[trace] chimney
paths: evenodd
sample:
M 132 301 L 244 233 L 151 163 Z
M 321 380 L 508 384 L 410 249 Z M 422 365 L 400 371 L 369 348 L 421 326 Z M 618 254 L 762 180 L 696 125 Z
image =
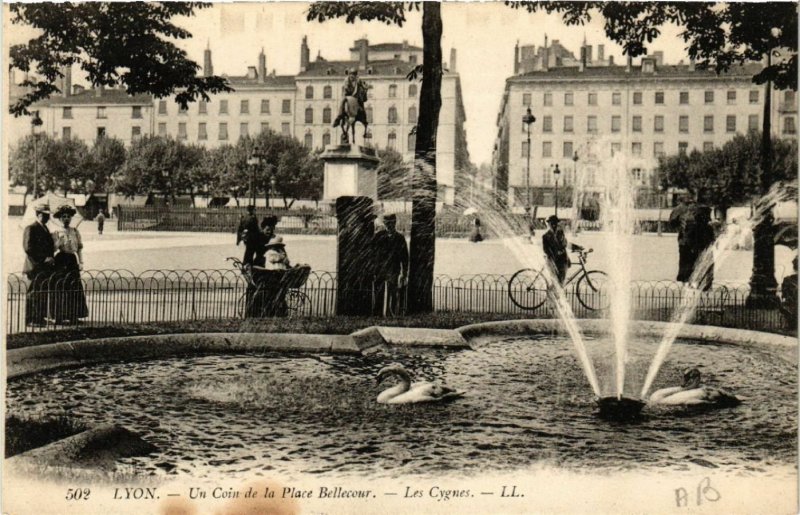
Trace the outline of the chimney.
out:
M 366 70 L 369 62 L 368 57 L 368 41 L 365 37 L 356 41 L 354 46 L 358 49 L 359 55 L 359 69 Z
M 253 80 L 251 79 L 256 79 L 258 76 L 257 70 L 255 66 L 248 66 L 247 69 L 247 78 Z
M 602 45 L 598 45 L 598 48 L 597 61 L 601 63 L 605 60 L 604 47 L 604 45 L 600 44 Z
M 656 65 L 657 67 L 661 67 L 663 64 L 663 51 L 656 51 L 652 54 L 655 59 Z
M 213 76 L 213 69 L 211 51 L 208 45 L 204 52 L 203 76 L 208 77 Z
M 586 50 L 586 65 L 589 66 L 592 64 L 593 60 L 593 46 L 591 45 L 587 45 L 585 46 Z
M 408 48 L 408 40 L 403 40 L 402 45 L 402 49 L 405 50 Z
M 262 47 L 261 51 L 258 57 L 258 76 L 261 82 L 265 82 L 267 77 L 266 66 L 266 58 L 263 47 Z
M 455 73 L 457 72 L 456 63 L 457 56 L 455 47 L 451 49 L 450 58 L 450 72 Z
M 549 67 L 549 55 L 548 38 L 546 34 L 545 35 L 544 46 L 543 50 L 542 69 L 544 71 L 548 71 Z
M 584 46 L 580 46 L 580 50 L 579 71 L 582 72 L 585 70 L 587 57 L 587 48 Z
M 64 67 L 63 72 L 64 75 L 63 80 L 62 94 L 65 98 L 70 96 L 72 88 L 71 64 Z
M 629 55 L 627 55 L 626 64 L 626 72 L 629 73 L 631 72 L 632 68 L 632 57 Z
M 84 92 L 85 90 L 85 88 L 81 85 L 74 85 L 72 88 L 72 93 L 73 95 L 77 95 Z
M 103 96 L 104 86 L 100 85 L 98 86 L 96 86 L 94 90 L 95 92 L 95 97 L 99 97 L 98 98 Z
M 301 60 L 300 71 L 302 72 L 307 70 L 309 65 L 310 55 L 309 48 L 307 42 L 307 36 L 303 36 L 301 46 Z

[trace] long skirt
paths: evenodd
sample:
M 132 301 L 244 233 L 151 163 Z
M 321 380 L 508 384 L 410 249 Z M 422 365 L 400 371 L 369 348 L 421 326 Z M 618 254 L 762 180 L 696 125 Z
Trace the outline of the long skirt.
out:
M 79 265 L 75 254 L 61 252 L 55 256 L 55 272 L 51 282 L 53 290 L 53 308 L 52 315 L 58 323 L 68 321 L 75 323 L 78 319 L 85 318 L 89 315 L 86 299 L 80 276 Z

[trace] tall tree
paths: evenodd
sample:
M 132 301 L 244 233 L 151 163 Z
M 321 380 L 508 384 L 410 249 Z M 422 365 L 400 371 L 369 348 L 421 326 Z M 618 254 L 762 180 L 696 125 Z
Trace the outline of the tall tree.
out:
M 442 59 L 441 40 L 443 28 L 440 2 L 314 2 L 310 8 L 307 19 L 321 21 L 334 18 L 343 18 L 349 23 L 359 20 L 369 21 L 373 20 L 400 26 L 406 21 L 405 14 L 408 10 L 422 10 L 423 64 L 412 72 L 409 78 L 414 79 L 420 71 L 422 77 L 414 159 L 411 238 L 410 251 L 410 269 L 408 289 L 408 312 L 429 312 L 433 310 L 433 277 L 435 254 L 435 208 L 437 196 L 436 167 L 436 138 L 441 101 Z
M 86 187 L 90 180 L 94 186 L 94 190 L 107 192 L 112 186 L 111 178 L 119 172 L 125 164 L 127 153 L 123 142 L 116 138 L 106 137 L 96 139 L 83 164 L 83 187 L 86 193 L 93 193 Z
M 232 91 L 224 78 L 216 76 L 197 77 L 198 65 L 172 41 L 190 38 L 192 34 L 172 23 L 175 16 L 192 16 L 195 11 L 211 4 L 188 2 L 104 2 L 22 3 L 10 4 L 11 23 L 30 26 L 40 33 L 25 44 L 13 45 L 10 50 L 10 66 L 25 72 L 33 72 L 36 77 L 21 83 L 30 90 L 10 106 L 10 112 L 16 116 L 27 114 L 30 105 L 60 91 L 57 82 L 63 75 L 62 68 L 78 65 L 93 86 L 121 86 L 130 94 L 148 93 L 160 98 L 175 94 L 175 101 L 183 106 L 198 99 L 209 100 L 209 93 Z

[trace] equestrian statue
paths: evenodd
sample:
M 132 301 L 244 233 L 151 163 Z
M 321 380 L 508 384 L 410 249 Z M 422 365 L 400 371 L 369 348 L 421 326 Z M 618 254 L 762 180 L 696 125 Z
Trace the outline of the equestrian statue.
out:
M 364 127 L 364 137 L 367 138 L 367 132 L 368 122 L 364 105 L 367 98 L 367 91 L 370 87 L 363 81 L 358 78 L 358 73 L 356 69 L 349 69 L 343 87 L 343 99 L 341 104 L 339 113 L 333 124 L 333 127 L 341 126 L 342 132 L 341 140 L 343 144 L 355 143 L 355 126 L 356 122 L 361 122 Z

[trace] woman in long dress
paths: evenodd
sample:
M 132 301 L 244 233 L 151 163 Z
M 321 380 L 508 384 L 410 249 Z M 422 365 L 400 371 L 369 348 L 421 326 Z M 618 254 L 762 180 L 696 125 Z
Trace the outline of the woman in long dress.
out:
M 53 313 L 57 323 L 64 323 L 68 321 L 72 323 L 78 323 L 79 319 L 88 317 L 89 312 L 80 276 L 80 272 L 82 268 L 82 242 L 79 231 L 69 225 L 76 211 L 70 206 L 62 206 L 56 211 L 55 217 L 62 222 L 63 227 L 53 233 L 55 255 L 54 259 L 55 263 Z

